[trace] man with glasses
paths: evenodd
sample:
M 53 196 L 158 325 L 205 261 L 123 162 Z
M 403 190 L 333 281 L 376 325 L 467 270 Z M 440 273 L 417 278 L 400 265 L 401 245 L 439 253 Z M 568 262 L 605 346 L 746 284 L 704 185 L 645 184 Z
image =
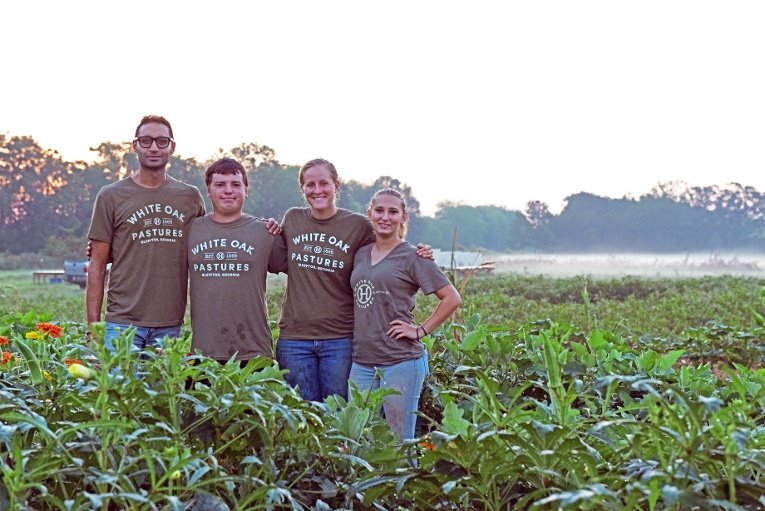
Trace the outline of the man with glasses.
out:
M 191 221 L 205 214 L 204 202 L 198 189 L 168 176 L 165 170 L 175 147 L 171 125 L 163 116 L 150 115 L 142 118 L 136 130 L 132 146 L 138 158 L 139 170 L 131 176 L 102 188 L 96 198 L 88 237 L 91 247 L 86 295 L 87 333 L 90 340 L 91 323 L 100 321 L 107 262 L 112 262 L 107 299 L 105 346 L 110 351 L 114 351 L 114 340 L 129 327 L 135 327 L 134 347 L 138 350 L 157 345 L 158 338 L 178 337 L 185 313 L 188 275 L 186 253 L 186 239 Z

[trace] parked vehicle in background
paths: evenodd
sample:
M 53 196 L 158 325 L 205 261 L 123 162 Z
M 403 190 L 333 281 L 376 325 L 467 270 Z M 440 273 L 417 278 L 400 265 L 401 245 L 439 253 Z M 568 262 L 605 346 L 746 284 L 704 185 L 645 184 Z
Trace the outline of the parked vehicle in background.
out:
M 86 260 L 80 260 L 74 261 L 68 260 L 64 262 L 65 280 L 70 283 L 77 284 L 82 288 L 86 288 L 88 266 L 89 262 Z

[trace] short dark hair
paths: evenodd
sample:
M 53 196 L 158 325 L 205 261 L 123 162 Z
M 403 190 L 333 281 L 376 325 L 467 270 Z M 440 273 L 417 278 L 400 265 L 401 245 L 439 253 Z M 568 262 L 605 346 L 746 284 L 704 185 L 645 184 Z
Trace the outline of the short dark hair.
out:
M 211 183 L 213 174 L 220 174 L 224 175 L 235 174 L 241 174 L 244 186 L 248 186 L 247 174 L 243 166 L 238 161 L 228 157 L 224 157 L 216 161 L 207 168 L 205 175 L 205 182 L 208 187 Z
M 165 117 L 157 115 L 147 115 L 143 116 L 140 122 L 135 131 L 135 138 L 139 137 L 138 132 L 141 126 L 145 124 L 152 123 L 159 123 L 164 125 L 168 127 L 169 131 L 170 138 L 174 138 L 173 131 L 169 121 Z

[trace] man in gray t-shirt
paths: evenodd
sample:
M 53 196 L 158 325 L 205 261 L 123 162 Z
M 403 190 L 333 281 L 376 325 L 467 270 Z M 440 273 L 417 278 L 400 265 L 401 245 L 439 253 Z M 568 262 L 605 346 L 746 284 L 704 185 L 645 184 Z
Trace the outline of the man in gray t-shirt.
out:
M 248 192 L 248 183 L 245 170 L 239 162 L 229 158 L 224 158 L 212 164 L 207 170 L 205 177 L 207 192 L 213 206 L 212 214 L 196 219 L 191 226 L 188 242 L 188 264 L 190 275 L 192 350 L 198 350 L 208 357 L 224 362 L 233 357 L 244 362 L 257 356 L 273 357 L 273 342 L 268 320 L 266 304 L 266 272 L 276 273 L 286 271 L 287 253 L 283 237 L 270 234 L 264 221 L 243 213 L 243 205 Z
M 139 349 L 156 344 L 159 338 L 178 337 L 185 313 L 188 276 L 186 261 L 186 239 L 191 221 L 205 213 L 203 200 L 197 188 L 167 176 L 166 167 L 175 148 L 171 124 L 162 116 L 144 116 L 138 126 L 132 146 L 138 157 L 140 168 L 136 173 L 101 189 L 96 198 L 88 237 L 91 247 L 86 296 L 87 334 L 91 338 L 91 325 L 101 319 L 107 263 L 112 261 L 107 300 L 105 345 L 110 351 L 114 350 L 114 341 L 124 330 L 135 327 L 134 346 Z

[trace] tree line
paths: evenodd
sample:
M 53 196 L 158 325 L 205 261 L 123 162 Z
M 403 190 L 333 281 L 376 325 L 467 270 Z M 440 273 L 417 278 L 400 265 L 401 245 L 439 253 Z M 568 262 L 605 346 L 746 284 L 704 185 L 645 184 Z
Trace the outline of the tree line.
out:
M 752 187 L 733 183 L 722 186 L 692 187 L 680 182 L 662 183 L 640 197 L 606 198 L 582 191 L 567 197 L 564 209 L 558 214 L 552 214 L 544 202 L 530 201 L 523 212 L 495 206 L 470 206 L 448 202 L 441 203 L 433 217 L 422 215 L 413 189 L 395 177 L 381 176 L 374 183 L 344 182 L 338 201 L 340 207 L 364 212 L 372 193 L 380 188 L 390 186 L 398 189 L 407 197 L 410 213 L 409 240 L 429 242 L 434 248 L 451 249 L 456 239 L 456 248 L 502 251 L 597 252 L 675 252 L 725 250 L 762 250 L 765 246 L 765 195 Z M 54 150 L 42 147 L 31 137 L 0 134 L 0 254 L 37 253 L 65 257 L 76 257 L 82 254 L 95 196 L 102 186 L 123 178 L 138 168 L 137 160 L 128 142 L 105 142 L 93 149 L 96 158 L 90 162 L 65 160 Z M 288 208 L 305 203 L 296 181 L 300 166 L 280 163 L 273 148 L 255 143 L 246 143 L 228 150 L 221 149 L 209 162 L 173 156 L 168 168 L 171 175 L 204 191 L 204 171 L 213 160 L 226 155 L 236 158 L 245 166 L 253 193 L 248 198 L 244 211 L 257 216 L 270 216 L 279 219 Z

